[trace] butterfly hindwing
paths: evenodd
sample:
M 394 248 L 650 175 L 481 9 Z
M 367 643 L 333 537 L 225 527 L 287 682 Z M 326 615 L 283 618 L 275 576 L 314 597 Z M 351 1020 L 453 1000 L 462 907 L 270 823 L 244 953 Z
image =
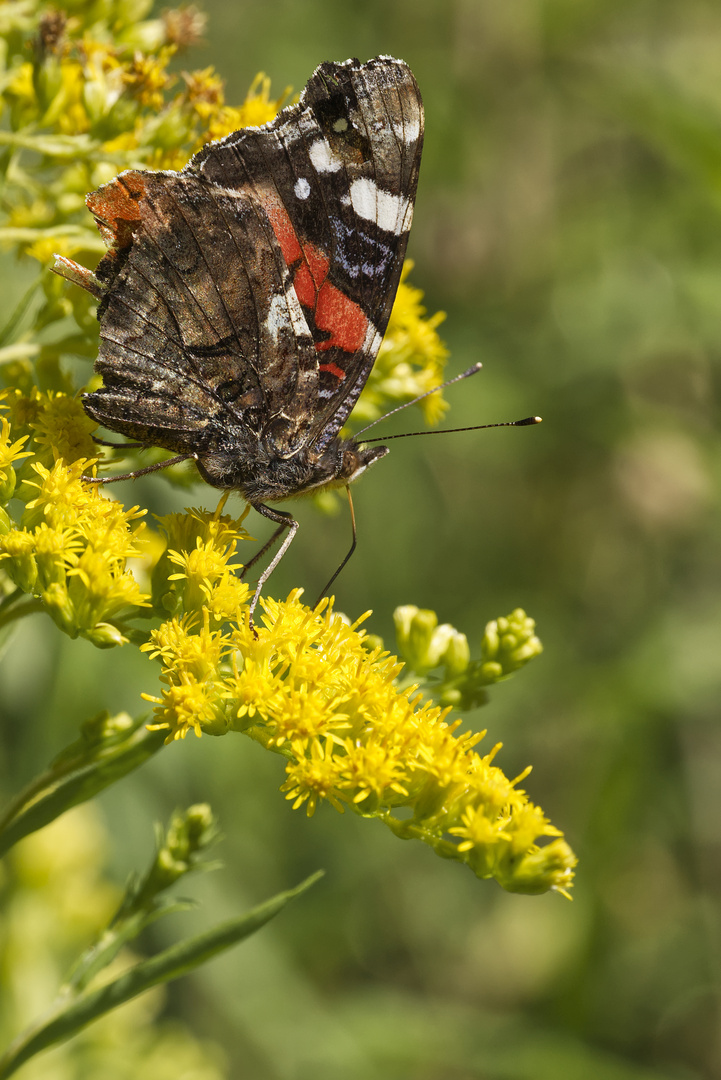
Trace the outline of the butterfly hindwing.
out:
M 180 452 L 212 449 L 217 443 L 259 434 L 266 421 L 282 411 L 301 428 L 307 427 L 307 407 L 315 396 L 318 376 L 314 348 L 284 260 L 255 203 L 240 191 L 231 197 L 194 177 L 180 174 L 127 172 L 89 197 L 88 204 L 114 244 L 96 274 L 108 290 L 100 308 L 101 344 L 96 367 L 103 375 L 104 387 L 86 398 L 86 407 L 102 422 L 133 437 Z

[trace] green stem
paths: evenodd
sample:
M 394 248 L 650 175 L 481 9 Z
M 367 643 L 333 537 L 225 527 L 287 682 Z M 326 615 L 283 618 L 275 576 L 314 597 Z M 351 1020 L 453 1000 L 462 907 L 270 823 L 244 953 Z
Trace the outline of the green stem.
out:
M 44 611 L 44 605 L 39 599 L 33 598 L 28 600 L 25 604 L 17 604 L 9 608 L 10 609 L 0 613 L 0 630 L 15 621 L 27 615 Z

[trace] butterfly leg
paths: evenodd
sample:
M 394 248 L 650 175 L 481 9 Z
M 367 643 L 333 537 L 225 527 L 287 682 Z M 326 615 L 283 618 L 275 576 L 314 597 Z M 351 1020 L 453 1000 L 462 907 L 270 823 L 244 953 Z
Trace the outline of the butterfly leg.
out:
M 90 477 L 82 474 L 81 478 L 84 482 L 95 484 L 106 484 L 136 478 L 153 472 L 158 471 L 187 460 L 196 459 L 196 454 L 187 455 L 183 454 L 140 469 L 129 472 L 108 477 Z
M 291 543 L 297 531 L 299 523 L 289 513 L 275 510 L 263 504 L 253 504 L 255 510 L 263 516 L 279 525 L 283 530 L 288 528 L 288 533 L 276 554 L 259 578 L 254 595 L 249 608 L 249 627 L 257 638 L 258 634 L 254 627 L 253 614 L 258 602 L 263 586 L 283 557 Z M 271 539 L 272 542 L 281 533 L 280 528 Z
M 276 543 L 288 527 L 285 521 L 279 525 L 277 529 L 263 546 L 248 562 L 243 565 L 243 570 L 239 576 L 240 580 L 244 580 L 248 572 L 258 561 L 262 559 L 265 555 Z

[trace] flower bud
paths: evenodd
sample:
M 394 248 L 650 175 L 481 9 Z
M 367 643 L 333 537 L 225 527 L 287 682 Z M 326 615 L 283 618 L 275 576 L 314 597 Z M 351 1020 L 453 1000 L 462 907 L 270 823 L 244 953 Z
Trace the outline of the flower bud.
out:
M 107 622 L 100 622 L 93 627 L 82 632 L 82 636 L 90 641 L 99 648 L 109 648 L 127 643 L 128 639 L 122 634 L 118 628 Z
M 410 630 L 412 621 L 419 609 L 414 605 L 403 605 L 396 607 L 393 616 L 397 641 L 399 650 L 403 655 L 410 635 Z
M 498 632 L 498 620 L 491 620 L 486 626 L 484 636 L 481 643 L 481 653 L 484 658 L 490 660 L 494 660 L 497 655 L 499 647 L 500 639 Z
M 74 606 L 71 602 L 65 585 L 58 582 L 53 582 L 41 593 L 41 598 L 51 616 L 58 626 L 72 637 L 76 637 L 78 632 L 76 623 Z
M 557 839 L 534 851 L 529 851 L 517 862 L 513 863 L 508 872 L 498 878 L 500 884 L 508 891 L 532 895 L 540 894 L 552 889 L 566 894 L 571 882 L 577 858 L 564 839 Z
M 0 470 L 0 504 L 6 504 L 13 496 L 16 485 L 16 475 L 15 470 L 9 466 L 3 470 Z
M 470 649 L 466 635 L 454 629 L 442 659 L 446 669 L 446 678 L 451 678 L 459 676 L 467 669 L 470 662 Z
M 38 577 L 38 569 L 36 560 L 32 535 L 22 530 L 12 529 L 0 538 L 0 554 L 5 554 L 10 557 L 2 560 L 3 569 L 17 586 L 25 592 L 30 593 L 34 591 Z

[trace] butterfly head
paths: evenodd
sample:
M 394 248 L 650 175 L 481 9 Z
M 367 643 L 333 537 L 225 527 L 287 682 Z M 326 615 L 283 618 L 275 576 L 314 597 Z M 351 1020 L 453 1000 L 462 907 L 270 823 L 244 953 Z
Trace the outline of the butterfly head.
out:
M 367 447 L 352 440 L 344 440 L 336 438 L 330 442 L 319 455 L 311 450 L 306 454 L 299 454 L 293 463 L 294 477 L 294 489 L 287 492 L 288 496 L 314 493 L 322 489 L 342 487 L 354 481 L 371 465 L 389 452 L 388 446 Z
M 334 486 L 349 483 L 358 478 L 369 466 L 389 452 L 389 448 L 385 446 L 369 447 L 363 446 L 352 441 L 338 443 L 342 452 L 341 467 L 337 474 Z

